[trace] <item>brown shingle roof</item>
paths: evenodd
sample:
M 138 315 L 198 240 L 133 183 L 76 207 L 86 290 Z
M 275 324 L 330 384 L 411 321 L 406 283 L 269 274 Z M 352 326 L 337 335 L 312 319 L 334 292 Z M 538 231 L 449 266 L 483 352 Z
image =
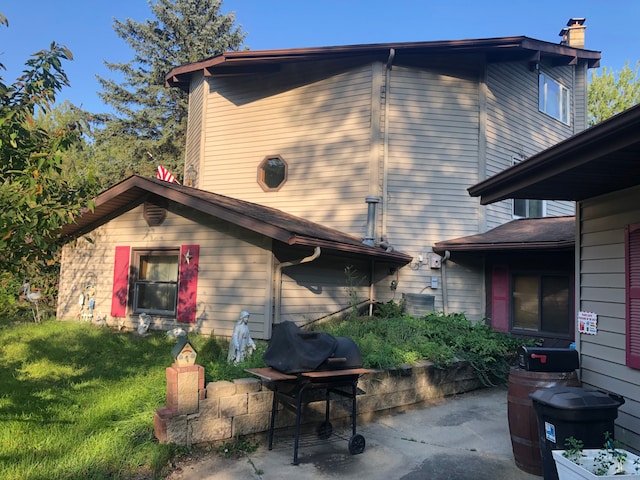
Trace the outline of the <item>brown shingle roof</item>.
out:
M 482 253 L 500 250 L 573 250 L 575 243 L 575 216 L 568 217 L 553 217 L 515 220 L 495 228 L 487 232 L 436 243 L 434 247 L 435 252 L 441 254 L 447 251 Z
M 64 226 L 61 233 L 63 238 L 74 238 L 85 234 L 121 214 L 148 200 L 163 199 L 182 205 L 264 235 L 289 245 L 316 246 L 342 253 L 370 257 L 403 265 L 411 262 L 411 257 L 403 253 L 395 251 L 388 252 L 381 248 L 364 245 L 361 238 L 294 216 L 273 208 L 173 183 L 164 182 L 158 179 L 134 175 L 99 195 L 95 200 L 94 212 L 86 210 L 74 223 Z

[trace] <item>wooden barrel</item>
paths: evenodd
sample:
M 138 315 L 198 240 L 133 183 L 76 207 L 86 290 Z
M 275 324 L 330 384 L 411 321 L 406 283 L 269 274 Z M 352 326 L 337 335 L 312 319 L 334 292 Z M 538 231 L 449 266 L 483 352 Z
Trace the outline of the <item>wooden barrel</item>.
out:
M 508 386 L 508 419 L 513 453 L 515 462 L 518 468 L 533 475 L 543 476 L 543 466 L 540 448 L 536 413 L 529 395 L 537 390 L 557 386 L 581 386 L 576 372 L 542 372 L 528 371 L 514 366 L 510 371 Z

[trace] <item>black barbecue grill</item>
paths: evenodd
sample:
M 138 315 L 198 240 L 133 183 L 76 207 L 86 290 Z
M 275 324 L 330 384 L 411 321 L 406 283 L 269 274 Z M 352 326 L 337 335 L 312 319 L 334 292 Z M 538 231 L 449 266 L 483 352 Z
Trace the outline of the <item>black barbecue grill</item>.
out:
M 295 427 L 293 464 L 297 465 L 302 412 L 303 406 L 318 399 L 312 391 L 325 390 L 325 419 L 315 428 L 319 439 L 325 440 L 331 437 L 333 429 L 330 419 L 330 398 L 332 394 L 351 399 L 351 436 L 348 441 L 349 452 L 354 455 L 362 453 L 365 448 L 365 438 L 356 432 L 356 419 L 357 415 L 356 398 L 359 392 L 357 385 L 360 375 L 373 371 L 362 368 L 362 361 L 359 349 L 352 339 L 345 337 L 334 337 L 326 333 L 305 331 L 296 326 L 293 322 L 283 322 L 274 326 L 273 334 L 263 358 L 268 368 L 247 369 L 248 372 L 266 381 L 269 388 L 274 391 L 269 433 L 269 450 L 272 449 L 274 432 L 279 402 L 295 411 Z

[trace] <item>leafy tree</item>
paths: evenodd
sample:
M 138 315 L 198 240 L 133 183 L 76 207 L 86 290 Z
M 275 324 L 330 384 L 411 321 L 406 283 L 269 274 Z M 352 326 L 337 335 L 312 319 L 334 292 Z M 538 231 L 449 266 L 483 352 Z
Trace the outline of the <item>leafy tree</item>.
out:
M 63 154 L 77 142 L 81 134 L 78 128 L 66 126 L 49 130 L 39 127 L 35 119 L 39 113 L 48 112 L 55 101 L 56 94 L 69 83 L 62 67 L 62 60 L 72 60 L 72 53 L 65 47 L 52 42 L 49 49 L 37 52 L 27 61 L 22 75 L 12 84 L 8 84 L 0 77 L 0 191 L 0 272 L 12 272 L 30 276 L 55 264 L 58 251 L 56 236 L 60 228 L 73 220 L 87 204 L 83 186 L 70 182 L 63 172 Z M 0 23 L 9 26 L 6 18 L 0 14 Z
M 640 103 L 640 79 L 639 75 L 640 61 L 636 65 L 635 70 L 632 70 L 628 61 L 623 69 L 616 73 L 612 70 L 603 66 L 601 75 L 598 75 L 597 71 L 593 71 L 588 89 L 588 121 L 590 126 L 594 125 L 639 103 Z
M 173 67 L 202 60 L 229 50 L 238 50 L 246 35 L 235 24 L 235 14 L 221 14 L 222 0 L 150 0 L 149 4 L 155 19 L 139 22 L 129 19 L 113 22 L 116 33 L 129 44 L 135 54 L 132 60 L 126 63 L 105 62 L 110 71 L 118 73 L 123 81 L 97 77 L 104 91 L 100 95 L 104 102 L 113 108 L 114 113 L 96 116 L 101 128 L 95 131 L 95 154 L 104 168 L 103 184 L 112 184 L 134 173 L 153 175 L 158 163 L 163 164 L 177 176 L 182 172 L 184 146 L 186 141 L 187 95 L 182 91 L 165 87 L 164 77 Z

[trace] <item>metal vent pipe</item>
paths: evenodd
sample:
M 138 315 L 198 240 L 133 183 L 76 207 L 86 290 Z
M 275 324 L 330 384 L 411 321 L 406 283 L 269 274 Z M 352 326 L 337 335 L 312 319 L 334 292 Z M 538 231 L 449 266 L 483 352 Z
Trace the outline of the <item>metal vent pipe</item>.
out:
M 376 212 L 376 206 L 381 200 L 381 196 L 370 195 L 365 198 L 366 203 L 368 204 L 367 225 L 367 231 L 366 236 L 363 242 L 366 245 L 371 246 L 375 246 L 376 232 L 375 234 Z

